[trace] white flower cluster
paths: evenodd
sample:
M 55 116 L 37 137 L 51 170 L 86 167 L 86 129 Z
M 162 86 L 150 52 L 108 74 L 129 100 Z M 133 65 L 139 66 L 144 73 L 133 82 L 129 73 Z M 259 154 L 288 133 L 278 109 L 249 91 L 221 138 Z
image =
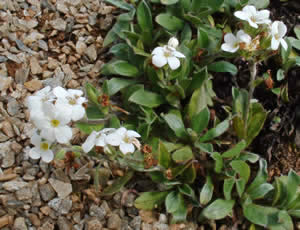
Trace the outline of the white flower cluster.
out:
M 274 21 L 273 24 L 269 18 L 270 14 L 270 10 L 262 10 L 258 11 L 255 7 L 251 5 L 247 5 L 241 11 L 237 11 L 233 14 L 238 18 L 248 22 L 251 27 L 258 29 L 260 25 L 264 25 L 262 24 L 268 25 L 269 30 L 268 33 L 271 39 L 271 50 L 278 50 L 280 43 L 285 50 L 286 50 L 288 46 L 284 39 L 285 34 L 286 36 L 287 29 L 286 25 L 280 21 Z M 239 30 L 236 36 L 231 33 L 227 33 L 224 38 L 225 43 L 221 45 L 221 49 L 227 52 L 235 53 L 241 47 L 246 50 L 251 51 L 255 50 L 258 46 L 260 42 L 256 39 L 253 39 L 247 34 L 242 30 Z
M 104 151 L 105 152 L 109 153 L 110 151 L 110 146 L 117 147 L 119 147 L 119 149 L 123 154 L 132 153 L 135 151 L 135 147 L 140 150 L 140 143 L 137 138 L 141 137 L 138 133 L 132 130 L 127 130 L 126 128 L 122 127 L 117 129 L 113 128 L 106 128 L 98 132 L 94 131 L 91 133 L 82 146 L 83 149 L 86 153 L 92 150 L 94 146 L 96 146 L 103 147 Z
M 28 97 L 26 101 L 27 106 L 30 112 L 30 119 L 37 128 L 36 133 L 31 138 L 31 143 L 35 146 L 29 151 L 29 156 L 34 159 L 39 159 L 39 158 L 48 163 L 52 161 L 54 157 L 53 151 L 51 150 L 51 146 L 56 142 L 63 144 L 68 144 L 72 137 L 72 129 L 68 124 L 72 121 L 76 121 L 82 119 L 85 115 L 85 109 L 82 104 L 87 101 L 85 97 L 82 97 L 83 93 L 81 90 L 65 89 L 61 87 L 57 87 L 52 90 L 51 87 L 47 86 L 39 91 L 34 95 Z
M 185 55 L 175 49 L 179 46 L 179 41 L 174 37 L 173 37 L 169 39 L 168 44 L 162 47 L 156 47 L 152 52 L 152 64 L 157 67 L 160 68 L 164 66 L 168 63 L 169 67 L 173 70 L 175 70 L 180 67 L 180 60 L 177 58 L 185 58 Z

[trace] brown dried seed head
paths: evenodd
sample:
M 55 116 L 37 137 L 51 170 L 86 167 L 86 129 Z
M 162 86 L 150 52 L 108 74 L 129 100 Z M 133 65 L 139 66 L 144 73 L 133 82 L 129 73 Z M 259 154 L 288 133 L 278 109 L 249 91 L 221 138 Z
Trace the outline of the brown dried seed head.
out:
M 148 153 L 152 153 L 152 147 L 146 144 L 145 144 L 142 149 L 142 152 L 146 154 Z
M 166 170 L 165 175 L 168 180 L 171 180 L 173 178 L 172 171 L 170 168 Z

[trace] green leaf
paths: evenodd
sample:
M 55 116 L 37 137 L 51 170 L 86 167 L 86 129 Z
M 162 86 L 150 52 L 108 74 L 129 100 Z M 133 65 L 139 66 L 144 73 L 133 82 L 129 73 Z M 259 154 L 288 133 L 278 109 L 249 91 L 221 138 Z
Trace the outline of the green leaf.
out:
M 59 160 L 63 160 L 65 157 L 65 155 L 67 151 L 64 149 L 60 149 L 57 153 L 56 151 L 55 158 L 55 159 Z
M 250 109 L 250 113 L 249 120 L 247 128 L 247 137 L 246 142 L 247 140 L 247 146 L 251 143 L 253 139 L 257 136 L 263 127 L 265 121 L 267 116 L 267 112 L 266 112 L 261 104 L 257 103 L 252 103 Z
M 173 191 L 169 193 L 166 198 L 165 203 L 166 209 L 168 213 L 172 213 L 178 210 L 180 203 L 180 193 L 176 192 L 177 191 Z
M 164 119 L 167 123 L 170 128 L 174 131 L 177 137 L 181 138 L 185 138 L 187 135 L 187 133 L 179 111 L 174 111 L 176 112 L 171 112 L 166 115 L 163 116 Z
M 236 187 L 239 197 L 242 197 L 243 194 L 246 186 L 246 182 L 244 178 L 238 178 L 240 179 L 236 179 Z
M 239 156 L 239 155 L 241 152 L 246 146 L 246 142 L 243 140 L 241 141 L 234 146 L 234 147 L 227 151 L 222 154 L 222 157 L 225 158 L 231 158 Z
M 266 181 L 268 176 L 267 165 L 267 163 L 265 159 L 260 159 L 259 164 L 259 170 L 254 180 L 247 189 L 247 193 L 252 193 L 253 189 L 254 190 L 262 184 L 267 182 Z
M 285 78 L 284 71 L 283 69 L 278 69 L 276 76 L 276 79 L 279 81 L 283 80 Z
M 180 0 L 160 0 L 161 3 L 165 5 L 170 5 L 175 4 Z
M 193 159 L 194 156 L 193 155 L 192 149 L 188 146 L 184 146 L 184 147 L 177 150 L 172 154 L 172 158 L 175 162 L 179 163 L 187 161 Z
M 250 175 L 250 168 L 247 163 L 243 162 L 245 161 L 237 160 L 235 160 L 230 163 L 230 164 L 232 168 L 233 168 L 235 172 L 239 174 L 240 177 L 244 179 L 246 183 L 248 182 Z
M 116 7 L 126 10 L 130 11 L 131 10 L 135 8 L 131 5 L 122 0 L 104 0 L 104 1 L 116 6 Z
M 196 115 L 192 117 L 191 124 L 192 129 L 199 134 L 200 133 L 207 127 L 210 119 L 210 112 L 208 108 L 206 107 L 197 114 Z
M 180 193 L 181 193 L 192 198 L 195 198 L 195 193 L 193 189 L 187 184 L 183 184 L 182 186 L 178 187 Z
M 215 160 L 215 171 L 216 173 L 220 173 L 223 167 L 223 159 L 221 155 L 219 153 L 215 152 L 212 155 L 211 153 L 211 157 Z
M 152 16 L 151 11 L 149 7 L 145 1 L 143 0 L 142 0 L 138 6 L 137 11 L 137 20 L 139 25 L 143 31 L 152 31 L 153 27 L 152 20 Z
M 298 40 L 299 39 L 300 41 L 300 25 L 296 25 L 294 28 L 294 32 Z
M 164 191 L 162 192 L 145 192 L 140 195 L 135 201 L 135 203 L 134 203 L 136 208 L 146 210 L 151 210 L 158 207 L 161 204 L 165 201 L 165 199 L 169 192 L 168 191 Z
M 265 227 L 269 226 L 271 219 L 276 220 L 277 218 L 278 211 L 276 208 L 268 207 L 263 206 L 254 204 L 243 205 L 243 213 L 246 218 L 251 222 L 257 225 Z
M 139 71 L 137 67 L 131 64 L 126 61 L 122 60 L 117 60 L 104 65 L 102 68 L 101 73 L 105 75 L 118 75 L 130 77 L 136 77 L 139 75 Z
M 215 62 L 209 65 L 208 64 L 208 69 L 209 71 L 218 72 L 227 72 L 233 74 L 231 75 L 236 75 L 238 70 L 236 66 L 228 62 L 224 61 L 217 61 L 219 62 Z
M 233 178 L 228 178 L 224 180 L 223 188 L 223 192 L 226 200 L 231 200 L 231 194 L 233 187 L 235 183 L 235 179 Z
M 286 187 L 287 185 L 287 199 L 286 204 L 287 206 L 297 198 L 297 193 L 296 193 L 299 188 L 300 182 L 300 177 L 297 173 L 292 170 L 289 171 Z
M 163 143 L 163 141 L 162 143 L 160 140 L 158 149 L 159 153 L 159 165 L 165 168 L 166 169 L 168 169 L 170 165 L 171 161 L 171 156 L 167 149 Z
M 259 155 L 258 155 L 254 153 L 248 152 L 243 152 L 238 159 L 238 160 L 249 161 L 251 163 L 256 163 L 259 159 Z
M 173 219 L 172 218 L 172 223 L 181 222 L 187 221 L 186 220 L 187 212 L 187 208 L 185 204 L 183 196 L 179 193 L 179 199 L 178 203 L 179 203 L 178 209 L 174 212 L 172 213 Z
M 104 83 L 103 88 L 104 88 L 103 90 L 110 96 L 114 95 L 115 94 L 126 87 L 135 83 L 135 81 L 127 79 L 117 78 L 112 78 Z
M 176 31 L 181 30 L 184 26 L 184 21 L 170 14 L 166 13 L 162 13 L 158 15 L 157 15 L 155 19 L 156 22 L 160 25 L 166 29 L 170 31 Z
M 294 38 L 291 42 L 292 47 L 298 50 L 300 50 L 300 40 L 295 39 Z
M 263 197 L 269 192 L 275 188 L 270 184 L 268 183 L 264 183 L 258 186 L 258 187 L 251 191 L 251 193 L 248 193 L 251 199 L 254 200 L 265 198 Z
M 200 149 L 202 151 L 208 153 L 212 153 L 213 151 L 213 145 L 210 143 L 201 143 L 197 141 L 194 145 L 195 145 L 195 147 Z
M 134 173 L 133 171 L 130 171 L 123 176 L 115 180 L 113 184 L 108 187 L 107 187 L 101 192 L 101 196 L 109 196 L 114 194 L 120 191 L 125 184 L 133 177 Z
M 89 134 L 94 131 L 99 131 L 104 128 L 104 123 L 96 124 L 90 124 L 81 122 L 77 122 L 79 123 L 76 123 L 76 127 L 79 128 L 80 131 L 86 134 Z
M 270 5 L 270 0 L 259 0 L 261 1 L 253 0 L 249 0 L 248 3 L 248 5 L 253 5 L 258 9 L 262 9 L 268 7 L 269 3 Z
M 90 83 L 86 83 L 85 86 L 85 88 L 87 95 L 89 101 L 95 103 L 93 104 L 98 104 L 98 98 L 100 94 L 96 88 L 92 85 Z
M 153 108 L 157 107 L 165 102 L 163 97 L 160 95 L 149 91 L 143 90 L 145 89 L 140 89 L 132 94 L 129 98 L 128 100 L 136 104 L 144 106 L 149 108 Z
M 92 105 L 94 106 L 88 106 L 88 109 L 87 107 L 86 112 L 88 119 L 92 119 L 90 120 L 104 118 L 105 115 L 104 114 L 97 105 Z M 103 119 L 103 122 L 105 122 L 105 119 Z
M 202 189 L 200 193 L 200 204 L 205 205 L 209 203 L 212 198 L 213 193 L 214 189 L 214 185 L 213 184 L 210 176 L 207 176 L 206 178 L 206 182 Z
M 199 139 L 200 142 L 204 142 L 209 141 L 223 134 L 229 127 L 229 121 L 227 120 L 222 121 L 224 122 L 219 123 L 216 127 L 209 130 L 201 137 Z
M 235 201 L 233 200 L 228 200 L 218 199 L 216 200 L 203 210 L 201 215 L 205 216 L 208 219 L 213 220 L 217 220 L 225 218 L 228 215 L 232 212 L 232 209 L 235 203 Z

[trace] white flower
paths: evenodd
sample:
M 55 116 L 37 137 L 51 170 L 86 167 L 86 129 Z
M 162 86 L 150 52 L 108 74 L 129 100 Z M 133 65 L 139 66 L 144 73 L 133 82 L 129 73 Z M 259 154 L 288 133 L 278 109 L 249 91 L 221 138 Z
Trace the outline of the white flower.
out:
M 140 148 L 140 142 L 136 139 L 140 137 L 140 136 L 138 133 L 132 130 L 127 130 L 126 128 L 122 127 L 118 129 L 113 133 L 106 136 L 108 137 L 105 138 L 107 143 L 113 146 L 119 146 L 120 151 L 124 154 L 131 153 L 133 153 L 135 150 L 135 145 L 139 150 Z
M 71 116 L 72 121 L 77 121 L 83 118 L 85 114 L 85 108 L 81 105 L 88 100 L 85 99 L 87 98 L 81 97 L 84 93 L 80 90 L 76 90 L 70 89 L 66 90 L 59 86 L 53 89 L 53 91 L 54 95 L 58 98 L 55 104 L 58 109 L 58 110 L 63 111 L 66 115 L 67 116 Z
M 36 92 L 35 95 L 34 95 L 27 97 L 26 102 L 26 106 L 29 108 L 31 117 L 36 115 L 39 116 L 40 116 L 40 112 L 42 111 L 42 107 L 43 103 L 47 102 L 51 102 L 55 100 L 55 96 L 52 91 L 50 86 L 48 86 Z
M 164 66 L 168 63 L 168 64 L 172 70 L 174 70 L 180 67 L 180 62 L 178 58 L 185 58 L 185 55 L 180 52 L 176 51 L 176 49 L 175 49 L 178 45 L 179 41 L 174 37 L 169 40 L 168 45 L 161 47 L 156 47 L 152 52 L 153 57 L 152 58 L 152 62 L 156 67 L 160 68 Z
M 251 42 L 251 37 L 242 30 L 240 30 L 237 32 L 237 36 L 231 33 L 227 33 L 224 37 L 224 39 L 225 43 L 222 44 L 221 49 L 227 52 L 235 53 L 240 47 L 240 43 L 244 43 L 248 46 Z
M 50 148 L 51 144 L 52 143 L 46 140 L 42 140 L 41 135 L 40 137 L 37 133 L 33 133 L 35 134 L 31 137 L 31 143 L 36 147 L 31 148 L 31 149 L 29 152 L 29 156 L 33 159 L 37 159 L 41 158 L 44 162 L 48 163 L 52 161 L 54 157 L 53 151 Z
M 269 10 L 265 10 L 257 11 L 255 7 L 251 5 L 247 5 L 241 10 L 243 11 L 237 11 L 233 14 L 237 17 L 242 20 L 248 21 L 251 27 L 258 28 L 258 24 L 268 24 L 271 22 L 269 18 L 270 14 L 270 12 Z
M 111 128 L 106 128 L 98 132 L 94 131 L 91 133 L 83 144 L 82 147 L 84 151 L 85 152 L 87 153 L 92 150 L 93 147 L 96 146 L 104 147 L 105 148 L 104 151 L 108 150 L 108 148 L 106 148 L 108 143 L 106 142 L 106 138 L 108 134 L 112 133 L 117 129 Z
M 281 44 L 284 49 L 287 50 L 288 46 L 286 42 L 283 38 L 285 35 L 287 31 L 287 27 L 286 26 L 283 22 L 279 21 L 274 21 L 271 26 L 271 36 L 272 34 L 271 46 L 272 50 L 277 50 L 280 44 Z
M 171 38 L 170 38 L 168 42 L 168 46 L 175 48 L 177 48 L 179 44 L 179 42 L 177 38 L 173 37 Z
M 72 129 L 66 125 L 70 122 L 71 118 L 62 112 L 57 109 L 56 106 L 51 103 L 48 102 L 43 104 L 43 110 L 44 116 L 36 117 L 34 117 L 33 121 L 36 126 L 41 130 L 41 136 L 47 140 L 54 142 L 56 139 L 60 144 L 65 144 L 69 142 L 72 137 Z

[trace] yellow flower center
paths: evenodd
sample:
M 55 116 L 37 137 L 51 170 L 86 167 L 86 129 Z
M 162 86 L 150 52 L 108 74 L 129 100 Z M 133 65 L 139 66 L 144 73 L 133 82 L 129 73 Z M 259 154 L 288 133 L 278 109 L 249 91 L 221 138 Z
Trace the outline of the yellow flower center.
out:
M 279 40 L 280 38 L 281 37 L 277 34 L 274 36 L 276 40 Z
M 60 121 L 58 120 L 55 119 L 51 120 L 51 125 L 54 127 L 58 127 L 60 123 Z
M 69 98 L 69 104 L 71 105 L 75 105 L 76 103 L 76 99 L 72 98 Z
M 167 51 L 165 51 L 164 54 L 165 57 L 167 58 L 171 56 L 172 56 L 171 52 Z
M 256 18 L 253 16 L 251 16 L 250 19 L 252 22 L 256 23 Z
M 43 151 L 47 151 L 49 148 L 49 146 L 47 142 L 42 142 L 40 145 L 40 149 L 45 150 Z

